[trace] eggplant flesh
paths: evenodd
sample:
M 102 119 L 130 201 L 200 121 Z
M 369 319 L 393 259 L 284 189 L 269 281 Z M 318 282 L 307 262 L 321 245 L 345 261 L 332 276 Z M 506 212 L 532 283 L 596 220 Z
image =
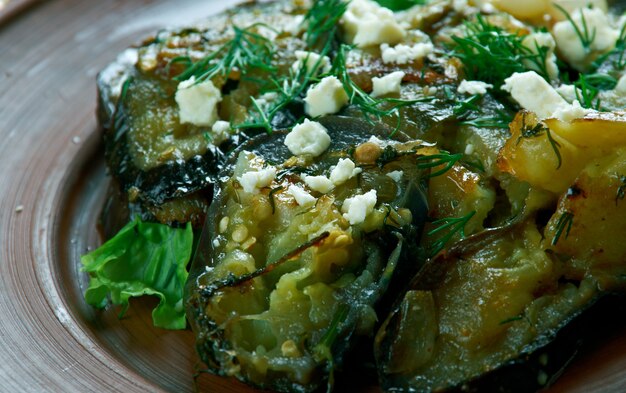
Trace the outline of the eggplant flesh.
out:
M 202 359 L 213 373 L 231 376 L 261 388 L 285 391 L 310 392 L 333 382 L 333 370 L 341 366 L 344 355 L 360 338 L 372 337 L 378 318 L 386 313 L 378 309 L 386 297 L 394 298 L 419 267 L 416 249 L 427 210 L 423 186 L 417 179 L 423 178 L 423 173 L 415 164 L 417 142 L 390 142 L 386 149 L 367 141 L 372 132 L 368 122 L 334 116 L 319 121 L 325 125 L 332 140 L 331 148 L 319 157 L 301 156 L 293 157 L 282 143 L 286 133 L 276 132 L 269 136 L 260 136 L 241 147 L 233 160 L 222 172 L 219 187 L 209 211 L 200 245 L 196 253 L 187 287 L 187 313 L 197 337 L 197 347 Z M 326 193 L 309 190 L 316 202 L 306 207 L 298 204 L 288 190 L 295 185 L 304 188 L 303 176 L 328 175 L 332 167 L 345 157 L 354 160 L 362 171 Z M 352 225 L 342 214 L 341 205 L 347 198 L 366 193 L 376 190 L 377 204 L 363 222 Z M 276 177 L 270 184 L 251 193 L 244 191 L 239 181 L 243 173 L 258 170 L 269 165 L 276 167 Z M 396 152 L 395 158 L 384 162 L 377 160 L 385 150 Z M 400 181 L 393 180 L 387 173 L 401 170 L 405 173 Z

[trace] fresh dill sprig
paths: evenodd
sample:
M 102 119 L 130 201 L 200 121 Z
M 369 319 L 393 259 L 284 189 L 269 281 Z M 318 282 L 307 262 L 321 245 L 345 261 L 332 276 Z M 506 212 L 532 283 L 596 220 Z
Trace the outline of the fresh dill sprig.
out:
M 532 126 L 526 123 L 526 113 L 522 113 L 522 123 L 520 136 L 518 138 L 516 143 L 519 144 L 523 138 L 533 138 L 542 136 L 545 133 L 550 144 L 556 156 L 557 160 L 557 170 L 561 168 L 562 162 L 562 157 L 560 151 L 561 146 L 557 141 L 553 139 L 550 129 L 542 123 L 540 122 Z
M 250 120 L 234 127 L 240 129 L 244 128 L 247 129 L 264 128 L 266 132 L 271 133 L 273 129 L 272 122 L 276 115 L 287 106 L 301 97 L 312 82 L 318 81 L 318 78 L 312 70 L 308 70 L 306 66 L 308 58 L 305 58 L 297 70 L 290 69 L 288 74 L 281 76 L 273 76 L 270 78 L 269 85 L 263 92 L 276 94 L 276 99 L 271 101 L 266 109 L 262 107 L 255 98 L 251 97 L 253 108 L 256 113 Z M 323 59 L 331 45 L 329 43 L 321 52 L 319 58 L 313 67 L 314 71 L 321 67 Z
M 252 31 L 260 26 L 270 29 L 272 28 L 262 23 L 257 23 L 244 28 L 233 26 L 234 35 L 232 39 L 225 43 L 216 50 L 195 63 L 187 56 L 174 58 L 170 63 L 179 62 L 188 63 L 188 68 L 173 79 L 180 81 L 188 80 L 193 76 L 197 82 L 213 78 L 218 75 L 228 76 L 233 70 L 239 71 L 243 76 L 252 70 L 262 70 L 274 73 L 275 68 L 271 63 L 275 51 L 273 43 L 265 37 Z
M 476 94 L 456 103 L 453 109 L 453 114 L 457 119 L 461 120 L 460 125 L 467 125 L 476 127 L 497 128 L 508 128 L 510 123 L 513 119 L 512 116 L 501 110 L 497 110 L 495 116 L 483 116 L 483 108 L 476 103 L 484 97 L 482 95 Z
M 568 237 L 573 223 L 574 214 L 568 211 L 560 216 L 556 226 L 556 231 L 551 243 L 554 247 L 558 242 L 562 235 L 564 234 L 566 239 Z
M 275 202 L 274 197 L 275 193 L 282 191 L 285 188 L 281 186 L 279 186 L 270 190 L 269 195 L 268 194 L 270 204 L 272 211 L 272 215 L 275 214 Z
M 624 24 L 616 41 L 615 45 L 612 50 L 599 56 L 593 63 L 593 69 L 597 69 L 603 66 L 607 60 L 613 58 L 611 62 L 614 69 L 618 70 L 623 70 L 626 66 L 626 24 Z
M 416 103 L 432 101 L 434 97 L 427 97 L 411 100 L 407 100 L 395 98 L 375 98 L 363 91 L 350 77 L 346 60 L 347 53 L 353 48 L 350 45 L 342 44 L 337 52 L 330 74 L 336 75 L 341 82 L 349 98 L 349 103 L 357 107 L 363 114 L 366 119 L 371 122 L 373 118 L 380 120 L 385 117 L 395 114 L 398 118 L 397 124 L 392 134 L 396 132 L 400 127 L 402 119 L 399 114 L 399 109 Z
M 343 0 L 316 0 L 306 14 L 304 20 L 307 24 L 306 39 L 307 47 L 312 48 L 318 46 L 325 47 L 328 41 L 334 39 L 337 29 L 338 22 L 346 11 L 348 3 Z
M 420 169 L 430 169 L 442 166 L 444 167 L 428 175 L 427 178 L 430 178 L 442 175 L 449 171 L 454 165 L 462 159 L 463 154 L 459 153 L 455 154 L 452 154 L 446 151 L 441 150 L 439 154 L 427 155 L 421 156 L 417 158 L 417 167 Z
M 577 25 L 571 16 L 569 12 L 560 5 L 556 3 L 552 3 L 566 18 L 571 24 L 583 47 L 585 51 L 589 51 L 591 45 L 595 39 L 596 35 L 596 28 L 590 31 L 586 20 L 583 12 L 581 12 L 581 19 L 582 29 Z
M 407 9 L 416 5 L 422 5 L 426 4 L 428 0 L 374 0 L 382 6 L 390 9 L 393 11 L 401 11 Z
M 475 20 L 465 23 L 465 36 L 452 36 L 455 45 L 452 55 L 460 59 L 464 66 L 465 74 L 468 79 L 479 80 L 492 84 L 498 89 L 503 84 L 505 79 L 515 72 L 522 72 L 531 68 L 524 64 L 525 59 L 537 67 L 533 69 L 545 79 L 550 80 L 545 64 L 548 50 L 536 44 L 536 52 L 522 44 L 525 36 L 510 33 L 501 28 L 490 23 L 482 15 L 477 15 Z
M 313 348 L 313 353 L 317 361 L 326 360 L 329 374 L 327 385 L 327 392 L 331 392 L 333 390 L 334 380 L 335 361 L 332 349 L 336 341 L 342 327 L 348 318 L 351 307 L 345 304 L 340 304 L 337 308 L 327 330 L 318 343 Z
M 584 74 L 580 74 L 579 79 L 574 85 L 576 87 L 575 90 L 576 97 L 579 102 L 583 108 L 599 110 L 601 106 L 600 102 L 599 93 L 599 89 L 590 83 L 589 83 L 587 78 Z
M 444 249 L 447 243 L 458 233 L 461 238 L 465 238 L 465 226 L 476 213 L 476 211 L 472 211 L 463 217 L 449 217 L 440 219 L 433 221 L 433 225 L 438 226 L 427 233 L 428 236 L 432 236 L 443 233 L 443 235 L 436 239 L 429 247 L 429 254 L 431 257 L 437 254 Z

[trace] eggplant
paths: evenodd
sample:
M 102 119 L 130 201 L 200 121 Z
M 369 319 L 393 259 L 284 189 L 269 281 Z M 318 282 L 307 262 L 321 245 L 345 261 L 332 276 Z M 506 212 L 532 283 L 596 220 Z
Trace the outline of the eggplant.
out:
M 384 391 L 446 392 L 467 391 L 531 392 L 543 389 L 556 379 L 579 351 L 586 337 L 598 327 L 597 318 L 607 321 L 606 308 L 615 306 L 616 297 L 601 289 L 600 280 L 592 275 L 574 277 L 568 275 L 569 268 L 565 257 L 543 247 L 542 235 L 533 216 L 520 222 L 484 231 L 459 242 L 449 250 L 429 260 L 412 281 L 409 289 L 396 304 L 376 335 L 375 352 L 381 384 Z
M 293 156 L 283 143 L 286 132 L 277 132 L 257 137 L 242 146 L 222 172 L 195 257 L 186 290 L 186 304 L 188 316 L 196 335 L 197 350 L 211 372 L 236 378 L 260 388 L 286 392 L 310 392 L 333 383 L 335 369 L 341 367 L 344 356 L 359 340 L 372 336 L 378 318 L 386 313 L 379 309 L 387 297 L 394 298 L 420 266 L 417 246 L 427 211 L 423 179 L 425 172 L 416 166 L 416 151 L 421 145 L 420 141 L 398 142 L 367 141 L 371 135 L 385 135 L 363 120 L 331 116 L 320 119 L 332 140 L 330 148 L 319 157 Z M 309 189 L 303 184 L 306 176 L 326 176 L 341 158 L 354 160 L 362 171 L 325 193 Z M 346 199 L 376 191 L 376 205 L 363 221 L 352 221 L 340 210 Z M 276 178 L 250 193 L 242 187 L 244 173 L 266 170 L 268 165 L 276 169 Z M 301 205 L 288 191 L 296 185 L 316 201 Z
M 234 125 L 245 122 L 250 115 L 251 98 L 259 95 L 259 85 L 250 79 L 265 77 L 262 72 L 252 73 L 247 80 L 234 71 L 227 75 L 217 74 L 211 81 L 222 91 L 222 100 L 218 108 L 221 119 L 228 120 L 232 125 L 228 133 L 215 133 L 211 128 L 182 123 L 179 119 L 178 106 L 174 97 L 179 82 L 178 78 L 190 65 L 213 53 L 222 53 L 224 44 L 232 40 L 235 33 L 233 26 L 252 29 L 257 33 L 274 36 L 275 51 L 272 62 L 279 75 L 287 73 L 295 58 L 293 51 L 306 48 L 297 28 L 303 11 L 296 6 L 286 10 L 283 3 L 278 2 L 270 4 L 248 4 L 212 17 L 194 27 L 160 31 L 156 36 L 146 40 L 136 48 L 128 49 L 98 75 L 98 120 L 103 130 L 106 164 L 114 180 L 112 187 L 119 189 L 122 197 L 113 189 L 108 205 L 127 204 L 124 210 L 143 219 L 175 225 L 191 222 L 195 228 L 201 228 L 212 194 L 212 186 L 228 152 L 249 138 Z M 106 216 L 117 209 L 103 211 L 103 222 L 109 220 Z M 119 219 L 122 224 L 128 221 L 129 215 Z

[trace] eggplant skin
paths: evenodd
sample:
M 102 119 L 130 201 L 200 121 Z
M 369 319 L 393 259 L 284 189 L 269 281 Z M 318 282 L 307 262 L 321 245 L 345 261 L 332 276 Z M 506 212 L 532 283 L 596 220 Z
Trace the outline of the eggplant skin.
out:
M 331 147 L 321 157 L 293 157 L 282 143 L 286 133 L 280 132 L 260 136 L 241 146 L 223 172 L 207 217 L 205 230 L 195 257 L 186 290 L 186 308 L 195 333 L 198 352 L 210 371 L 220 375 L 233 376 L 253 386 L 284 392 L 311 392 L 333 384 L 335 370 L 341 370 L 346 354 L 364 339 L 371 339 L 377 320 L 388 313 L 383 304 L 389 304 L 420 266 L 415 253 L 427 210 L 422 184 L 414 182 L 426 174 L 416 166 L 414 151 L 422 142 L 388 142 L 395 148 L 407 150 L 381 165 L 371 161 L 367 165 L 359 162 L 359 147 L 376 131 L 364 120 L 330 116 L 319 120 L 327 129 L 332 141 Z M 352 158 L 363 171 L 325 194 L 310 190 L 318 202 L 308 207 L 300 206 L 287 191 L 293 185 L 304 187 L 302 176 L 327 174 L 340 158 Z M 341 202 L 351 196 L 364 194 L 369 190 L 377 190 L 378 205 L 364 222 L 351 225 L 340 213 Z M 252 194 L 243 190 L 237 179 L 257 165 L 260 170 L 268 161 L 277 167 L 276 180 Z M 398 183 L 385 173 L 403 169 L 406 176 Z

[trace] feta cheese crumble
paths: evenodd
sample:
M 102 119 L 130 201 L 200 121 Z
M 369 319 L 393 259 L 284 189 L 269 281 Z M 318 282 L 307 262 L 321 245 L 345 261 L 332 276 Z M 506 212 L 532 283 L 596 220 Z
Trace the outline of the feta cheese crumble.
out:
M 557 59 L 555 54 L 556 42 L 550 33 L 546 32 L 535 32 L 526 36 L 522 41 L 522 45 L 530 50 L 535 55 L 539 54 L 541 48 L 547 48 L 545 55 L 545 62 L 544 66 L 549 78 L 552 80 L 558 79 L 559 75 L 559 71 L 557 63 Z M 523 59 L 522 61 L 527 68 L 536 71 L 540 71 L 539 66 L 530 60 L 528 59 Z
M 384 63 L 407 64 L 407 63 L 420 60 L 432 53 L 434 49 L 433 43 L 418 43 L 411 45 L 399 44 L 392 47 L 385 43 L 383 43 L 380 47 L 382 59 Z
M 335 167 L 331 171 L 330 180 L 333 184 L 337 186 L 346 182 L 346 181 L 362 172 L 362 168 L 357 168 L 354 162 L 351 159 L 348 158 L 344 159 L 340 159 Z
M 377 201 L 377 195 L 375 190 L 371 190 L 363 195 L 356 195 L 350 198 L 347 198 L 344 202 L 341 209 L 344 218 L 349 221 L 351 225 L 363 223 L 368 214 L 370 214 L 373 210 Z
M 328 56 L 322 56 L 318 53 L 299 50 L 295 50 L 295 55 L 297 60 L 292 64 L 292 70 L 297 73 L 302 67 L 305 67 L 307 74 L 314 75 L 324 74 L 329 72 L 331 68 L 331 64 L 330 60 Z
M 389 94 L 400 94 L 401 82 L 405 75 L 404 71 L 396 71 L 381 77 L 373 77 L 372 80 L 373 86 L 373 90 L 371 94 L 372 97 L 378 97 L 383 96 Z
M 598 8 L 594 8 L 590 9 L 585 7 L 576 10 L 571 13 L 571 18 L 580 32 L 589 31 L 588 37 L 591 41 L 586 49 L 573 23 L 567 20 L 556 23 L 553 28 L 553 34 L 559 51 L 568 63 L 579 70 L 584 70 L 593 59 L 595 54 L 600 53 L 605 53 L 613 48 L 620 34 L 617 29 L 612 28 L 608 15 Z
M 303 123 L 296 125 L 292 130 L 285 138 L 284 143 L 293 155 L 300 155 L 309 154 L 315 157 L 321 155 L 330 145 L 331 140 L 325 127 L 319 123 L 305 119 Z
M 324 194 L 330 192 L 334 187 L 332 181 L 325 176 L 322 175 L 318 176 L 308 176 L 304 175 L 303 180 L 308 187 L 313 190 Z
M 406 32 L 395 19 L 393 12 L 386 8 L 371 0 L 352 0 L 348 6 L 340 21 L 347 42 L 355 45 L 359 47 L 364 47 L 386 43 L 396 43 L 402 40 L 405 36 Z
M 540 76 L 535 71 L 530 71 L 523 73 L 515 73 L 510 77 L 505 80 L 502 90 L 509 92 L 514 100 L 524 109 L 534 112 L 541 119 L 556 118 L 560 120 L 568 122 L 574 119 L 584 117 L 590 110 L 582 108 L 577 100 L 570 104 L 549 84 Z
M 269 167 L 255 171 L 251 171 L 243 173 L 242 176 L 237 178 L 243 189 L 247 193 L 254 193 L 258 192 L 258 189 L 269 186 L 275 178 L 276 174 L 276 168 L 270 165 Z
M 221 120 L 218 120 L 213 124 L 212 129 L 212 138 L 211 142 L 215 145 L 218 145 L 228 138 L 231 128 L 230 122 Z
M 316 117 L 336 113 L 344 106 L 348 103 L 349 99 L 341 82 L 334 76 L 329 76 L 322 79 L 318 84 L 314 85 L 308 89 L 305 99 L 305 112 L 312 117 Z
M 305 207 L 311 206 L 315 203 L 317 199 L 311 195 L 301 187 L 294 185 L 290 185 L 288 189 L 288 193 L 292 195 L 296 201 L 298 205 Z
M 397 183 L 401 181 L 403 176 L 403 171 L 399 170 L 395 170 L 397 171 L 392 171 L 387 173 L 386 176 L 390 177 L 392 179 Z
M 480 81 L 470 81 L 464 80 L 458 85 L 457 92 L 461 94 L 468 94 L 473 95 L 477 94 L 482 95 L 486 94 L 488 88 L 493 88 L 493 85 Z
M 217 105 L 222 100 L 221 91 L 209 80 L 204 81 L 196 84 L 195 76 L 189 79 L 180 83 L 174 96 L 179 108 L 179 117 L 181 123 L 188 123 L 199 126 L 211 126 L 218 120 Z

